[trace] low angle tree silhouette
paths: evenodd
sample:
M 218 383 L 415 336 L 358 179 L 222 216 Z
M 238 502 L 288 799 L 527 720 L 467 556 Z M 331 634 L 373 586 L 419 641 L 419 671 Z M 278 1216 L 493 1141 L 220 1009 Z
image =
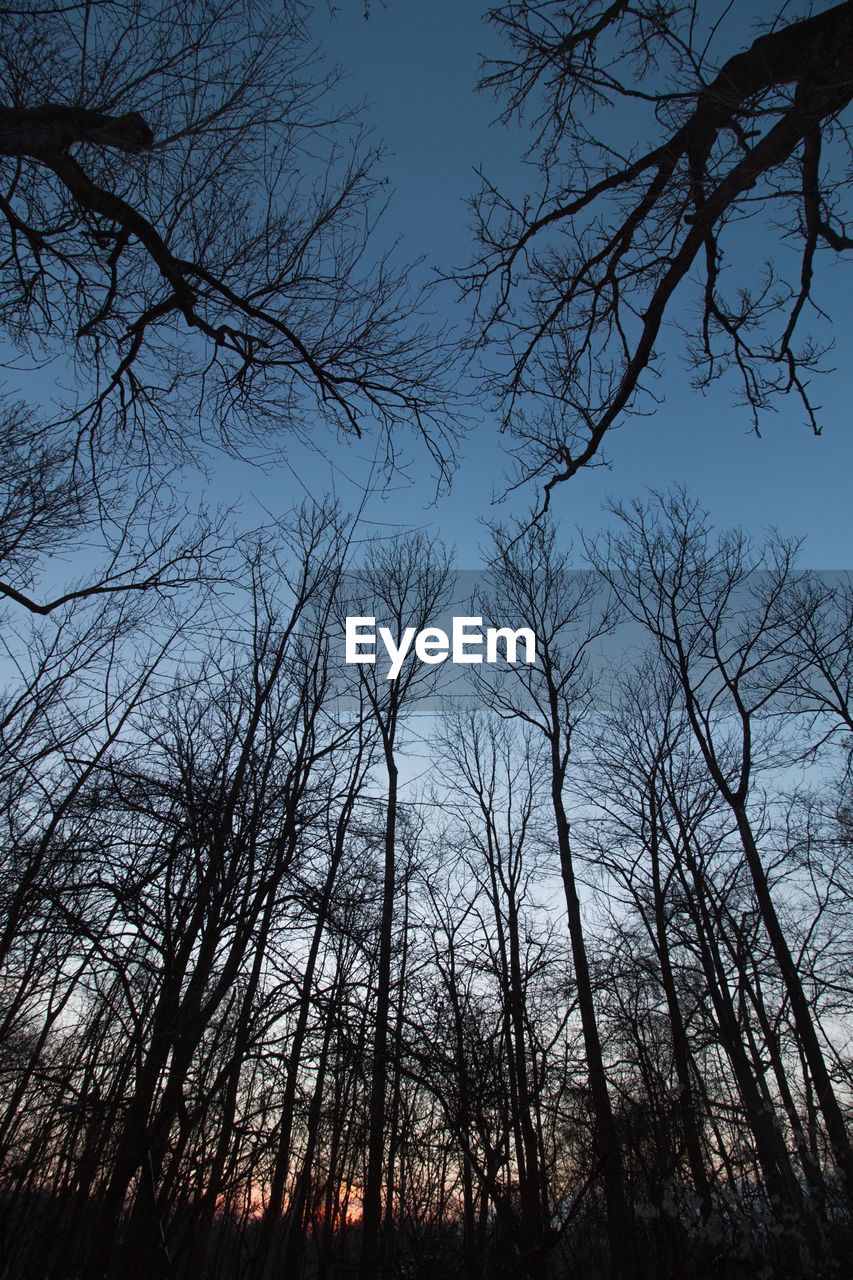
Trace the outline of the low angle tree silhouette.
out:
M 416 319 L 418 300 L 404 269 L 369 248 L 383 201 L 380 152 L 335 94 L 339 74 L 323 66 L 304 25 L 308 12 L 301 3 L 197 3 L 175 8 L 155 0 L 117 4 L 80 2 L 4 9 L 1 59 L 5 98 L 0 108 L 0 222 L 3 232 L 0 323 L 14 351 L 47 371 L 55 390 L 22 410 L 15 399 L 5 405 L 7 449 L 32 457 L 6 497 L 3 524 L 19 522 L 21 506 L 40 515 L 29 522 L 49 553 L 47 480 L 62 491 L 59 507 L 81 534 L 96 521 L 108 544 L 106 566 L 87 587 L 111 591 L 181 582 L 204 538 L 197 528 L 176 539 L 174 526 L 129 555 L 127 528 L 116 513 L 123 507 L 151 521 L 158 479 L 217 450 L 248 458 L 286 452 L 288 438 L 316 443 L 380 432 L 384 457 L 392 464 L 409 430 L 423 443 L 440 482 L 453 464 L 455 425 L 448 411 L 447 354 L 439 337 Z M 33 596 L 7 567 L 1 592 L 34 612 L 50 611 L 68 592 Z M 145 475 L 128 490 L 131 468 Z
M 0 113 L 3 194 L 2 323 L 24 350 L 65 354 L 74 360 L 77 388 L 66 406 L 94 454 L 117 447 L 188 453 L 208 439 L 236 450 L 289 431 L 315 433 L 320 421 L 354 437 L 377 423 L 390 434 L 404 422 L 414 427 L 443 466 L 444 419 L 436 412 L 443 355 L 426 332 L 403 324 L 412 308 L 405 275 L 383 261 L 365 262 L 365 243 L 380 206 L 379 151 L 367 142 L 357 118 L 335 99 L 336 73 L 323 67 L 305 29 L 306 6 L 226 0 L 175 7 L 149 0 L 121 4 L 80 2 L 3 8 L 2 69 L 6 97 Z
M 720 491 L 660 477 L 661 450 L 571 537 L 556 509 L 604 463 L 620 425 L 653 437 L 682 398 L 663 377 L 682 331 L 695 391 L 734 389 L 755 432 L 786 395 L 813 433 L 822 428 L 816 374 L 831 371 L 825 277 L 848 250 L 846 108 L 853 90 L 853 3 L 761 8 L 752 25 L 732 6 L 541 0 L 486 9 L 481 26 L 459 5 L 315 5 L 289 0 L 40 0 L 0 7 L 0 1078 L 0 1275 L 11 1280 L 700 1280 L 843 1280 L 853 1253 L 851 573 L 805 570 L 796 518 L 836 519 L 828 475 L 797 454 L 801 487 L 826 481 L 795 514 Z M 505 125 L 474 202 L 477 247 L 454 308 L 448 173 L 470 167 L 496 93 Z M 516 469 L 498 519 L 481 520 L 477 572 L 454 567 L 507 459 Z M 371 119 L 395 137 L 388 88 L 413 140 L 402 157 L 372 141 Z M 510 138 L 528 159 L 517 171 L 499 154 Z M 734 471 L 737 444 L 719 438 L 723 474 Z M 431 59 L 427 99 L 412 67 Z M 368 83 L 379 105 L 347 106 Z M 445 489 L 457 464 L 463 501 Z M 486 48 L 476 96 L 476 40 Z
M 505 120 L 517 118 L 530 127 L 530 158 L 539 181 L 520 201 L 486 180 L 473 205 L 479 253 L 461 281 L 476 303 L 478 341 L 497 344 L 504 361 L 492 379 L 521 479 L 541 479 L 545 509 L 555 486 L 601 460 L 606 433 L 632 415 L 652 411 L 665 321 L 682 326 L 696 387 L 704 388 L 727 375 L 750 412 L 754 430 L 779 397 L 792 395 L 811 430 L 820 432 L 819 408 L 811 381 L 826 354 L 807 326 L 820 315 L 819 282 L 836 257 L 853 249 L 846 223 L 850 131 L 841 118 L 853 95 L 853 7 L 848 1 L 795 20 L 773 6 L 752 43 L 732 51 L 726 16 L 696 3 L 668 6 L 655 2 L 599 4 L 539 0 L 494 7 L 487 16 L 503 38 L 502 53 L 487 62 L 480 87 L 496 92 Z M 675 299 L 682 285 L 693 290 L 693 299 L 676 314 Z

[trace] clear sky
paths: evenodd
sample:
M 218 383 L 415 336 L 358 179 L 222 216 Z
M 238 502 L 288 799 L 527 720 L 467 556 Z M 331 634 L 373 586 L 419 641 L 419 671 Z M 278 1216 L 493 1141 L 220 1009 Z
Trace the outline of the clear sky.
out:
M 607 437 L 611 469 L 586 470 L 555 491 L 553 508 L 568 539 L 577 525 L 587 533 L 601 526 L 606 498 L 628 498 L 674 481 L 685 484 L 721 526 L 738 524 L 757 535 L 773 525 L 789 536 L 806 536 L 803 564 L 817 568 L 853 567 L 853 530 L 848 512 L 853 458 L 850 410 L 852 394 L 851 262 L 833 264 L 829 254 L 819 277 L 818 296 L 835 320 L 835 372 L 821 381 L 824 435 L 817 439 L 807 429 L 795 404 L 766 417 L 759 440 L 726 387 L 717 384 L 707 396 L 691 390 L 679 356 L 681 341 L 671 323 L 660 391 L 665 399 L 653 417 L 633 420 Z M 401 259 L 424 259 L 419 278 L 465 266 L 473 250 L 466 202 L 478 186 L 475 170 L 480 165 L 499 187 L 519 195 L 537 182 L 537 174 L 523 163 L 525 131 L 491 124 L 497 108 L 490 95 L 475 92 L 481 52 L 498 48 L 495 35 L 482 21 L 482 0 L 371 0 L 369 21 L 364 19 L 364 0 L 340 0 L 335 9 L 318 0 L 312 19 L 313 33 L 345 77 L 339 93 L 350 103 L 365 103 L 363 118 L 386 151 L 383 169 L 390 203 L 380 230 L 377 249 L 398 241 Z M 492 499 L 505 488 L 509 461 L 492 408 L 483 400 L 470 409 L 471 425 L 451 492 L 435 501 L 435 484 L 424 450 L 412 450 L 408 472 L 367 502 L 364 531 L 428 526 L 453 547 L 459 569 L 476 569 L 486 537 L 482 522 L 528 511 L 536 497 L 532 487 L 495 506 Z M 209 495 L 213 501 L 240 502 L 247 525 L 286 510 L 305 492 L 317 495 L 334 488 L 348 510 L 357 507 L 374 444 L 337 441 L 319 432 L 322 455 L 293 444 L 288 465 L 264 473 L 229 460 L 213 466 Z M 732 49 L 753 38 L 752 14 L 777 12 L 776 0 L 738 0 L 726 31 Z M 452 285 L 443 285 L 433 295 L 434 319 L 464 329 L 467 313 Z M 761 259 L 760 236 L 745 247 Z M 188 487 L 196 489 L 199 478 L 187 476 Z
M 824 270 L 820 293 L 836 323 L 835 373 L 822 381 L 824 435 L 816 440 L 803 424 L 796 407 L 767 416 L 761 440 L 752 435 L 747 414 L 735 408 L 730 392 L 720 385 L 705 396 L 690 389 L 675 334 L 664 367 L 664 403 L 652 418 L 630 420 L 624 429 L 610 434 L 607 451 L 613 467 L 581 474 L 556 491 L 554 509 L 568 535 L 575 524 L 588 531 L 601 524 L 601 506 L 608 496 L 631 497 L 647 487 L 681 481 L 706 505 L 719 525 L 739 524 L 757 534 L 772 524 L 788 535 L 807 535 L 804 562 L 818 568 L 853 566 L 853 533 L 848 513 L 853 441 L 850 430 L 851 358 L 850 270 L 848 265 Z M 503 187 L 517 192 L 537 176 L 520 161 L 524 134 L 491 123 L 496 106 L 489 95 L 474 92 L 480 53 L 496 39 L 481 20 L 483 6 L 475 0 L 373 0 L 365 22 L 362 0 L 341 0 L 334 11 L 318 5 L 313 28 L 346 77 L 344 92 L 350 101 L 366 100 L 366 117 L 387 149 L 385 167 L 391 198 L 383 233 L 389 240 L 401 237 L 403 253 L 441 271 L 464 265 L 470 254 L 469 217 L 465 202 L 475 189 L 478 164 Z M 510 503 L 491 506 L 492 495 L 503 487 L 507 462 L 494 414 L 485 406 L 476 410 L 451 494 L 436 504 L 425 459 L 417 456 L 411 468 L 412 486 L 396 485 L 384 498 L 371 500 L 366 516 L 378 524 L 430 525 L 455 547 L 458 566 L 476 568 L 484 535 L 479 519 L 506 516 L 531 504 L 532 490 Z M 273 509 L 294 493 L 295 477 L 282 473 L 272 477 L 246 476 L 246 486 Z M 329 449 L 342 498 L 352 502 L 341 474 L 360 476 L 365 447 L 348 452 L 343 445 Z M 294 453 L 294 471 L 309 488 L 328 485 L 331 472 L 327 462 Z M 437 315 L 462 325 L 466 316 L 450 286 L 439 290 L 434 304 Z M 728 38 L 751 40 L 750 18 L 740 16 Z

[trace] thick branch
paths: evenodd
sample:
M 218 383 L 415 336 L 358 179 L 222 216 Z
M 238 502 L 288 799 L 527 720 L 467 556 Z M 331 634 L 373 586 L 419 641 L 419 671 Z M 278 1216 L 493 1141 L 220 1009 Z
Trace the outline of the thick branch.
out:
M 137 111 L 114 117 L 95 110 L 57 104 L 46 104 L 35 108 L 16 108 L 0 107 L 0 155 L 20 157 L 37 156 L 47 151 L 65 152 L 73 145 L 83 143 L 114 148 L 130 154 L 139 154 L 150 149 L 154 141 L 154 132 Z

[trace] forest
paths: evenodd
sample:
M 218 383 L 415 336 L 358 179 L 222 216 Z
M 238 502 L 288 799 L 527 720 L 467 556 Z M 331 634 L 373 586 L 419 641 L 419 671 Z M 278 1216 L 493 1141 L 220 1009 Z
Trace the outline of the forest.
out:
M 679 476 L 649 486 L 618 470 L 622 433 L 652 433 L 680 359 L 695 396 L 731 393 L 758 435 L 780 402 L 809 436 L 829 431 L 820 376 L 844 387 L 844 324 L 831 329 L 824 294 L 849 251 L 849 104 L 853 94 L 853 3 L 759 8 L 750 27 L 726 4 L 515 0 L 484 12 L 480 91 L 525 141 L 524 192 L 482 171 L 469 207 L 468 262 L 428 282 L 418 262 L 400 262 L 381 151 L 316 38 L 317 23 L 346 19 L 292 0 L 40 0 L 0 9 L 0 815 L 0 1277 L 4 1280 L 681 1280 L 842 1280 L 853 1256 L 853 661 L 853 576 L 809 567 L 801 540 L 782 529 L 721 521 Z M 426 663 L 398 639 L 470 614 L 536 636 L 535 662 Z M 459 476 L 504 465 L 502 501 L 482 512 L 480 566 L 460 571 L 441 507 Z M 621 484 L 595 523 L 570 533 L 564 503 L 606 465 Z M 370 618 L 397 667 L 346 661 L 352 619 Z M 275 477 L 277 502 L 247 516 L 240 486 L 250 470 Z M 369 42 L 403 0 L 356 7 Z M 404 483 L 403 518 L 376 519 L 377 504 Z M 720 431 L 716 448 L 734 455 L 747 444 Z M 435 302 L 452 273 L 456 312 Z M 317 456 L 342 472 L 321 488 Z

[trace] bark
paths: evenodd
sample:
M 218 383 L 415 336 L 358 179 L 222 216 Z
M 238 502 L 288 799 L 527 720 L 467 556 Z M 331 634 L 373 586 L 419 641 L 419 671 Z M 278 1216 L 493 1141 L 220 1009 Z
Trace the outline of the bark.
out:
M 754 1138 L 757 1157 L 769 1195 L 780 1205 L 787 1205 L 797 1214 L 801 1207 L 801 1196 L 776 1119 L 763 1098 L 743 1043 L 740 1029 L 728 987 L 724 966 L 715 940 L 713 922 L 709 913 L 703 877 L 693 858 L 689 856 L 687 860 L 693 886 L 683 880 L 684 887 L 693 905 L 699 951 L 718 1025 L 721 1043 L 731 1064 L 744 1109 L 747 1123 Z
M 638 1262 L 625 1190 L 619 1139 L 610 1099 L 595 1008 L 593 992 L 571 850 L 570 827 L 565 810 L 562 792 L 563 781 L 557 746 L 554 742 L 552 800 L 555 814 L 559 854 L 568 915 L 569 930 L 591 1094 L 596 1122 L 597 1142 L 602 1168 L 608 1223 L 611 1280 L 627 1280 L 638 1274 Z
M 353 790 L 348 797 L 337 823 L 332 855 L 318 904 L 317 916 L 301 985 L 298 1014 L 289 1055 L 281 1104 L 278 1139 L 269 1197 L 259 1230 L 256 1254 L 251 1267 L 254 1280 L 260 1280 L 266 1269 L 275 1228 L 283 1210 L 285 1189 L 290 1170 L 291 1144 L 299 1073 L 312 1003 L 312 994 L 318 957 L 330 910 L 333 890 L 345 849 L 345 841 L 355 797 Z
M 71 146 L 83 143 L 116 149 L 131 154 L 140 154 L 150 149 L 154 142 L 154 133 L 139 112 L 130 112 L 117 116 L 94 110 L 59 104 L 46 104 L 33 108 L 0 108 L 0 156 L 40 156 L 47 152 L 66 152 Z
M 318 1141 L 323 1095 L 327 1070 L 341 976 L 339 971 L 331 997 L 315 1084 L 307 1119 L 306 1145 L 289 1212 L 289 1227 L 281 1271 L 282 1276 L 299 1277 L 306 1241 L 307 1218 L 313 1181 L 312 1172 Z
M 656 943 L 672 1036 L 673 1057 L 679 1084 L 679 1109 L 690 1169 L 694 1185 L 702 1203 L 703 1215 L 707 1216 L 711 1210 L 711 1192 L 697 1119 L 698 1111 L 694 1094 L 693 1079 L 694 1069 L 672 967 L 667 926 L 665 898 L 661 878 L 657 806 L 656 798 L 652 796 L 652 827 L 650 843 Z
M 396 870 L 396 840 L 398 785 L 398 770 L 394 756 L 393 741 L 386 738 L 387 795 L 384 846 L 384 864 L 377 972 L 376 1021 L 372 1049 L 372 1071 L 368 1118 L 367 1165 L 363 1200 L 360 1272 L 363 1280 L 372 1280 L 380 1274 L 383 1172 L 388 1071 L 388 1023 L 390 1007 L 394 905 Z
M 732 807 L 764 924 L 788 995 L 797 1031 L 814 1085 L 815 1093 L 838 1167 L 843 1176 L 846 1198 L 853 1205 L 853 1156 L 842 1111 L 836 1096 L 797 967 L 792 956 L 777 915 L 766 876 L 745 806 L 736 802 Z

